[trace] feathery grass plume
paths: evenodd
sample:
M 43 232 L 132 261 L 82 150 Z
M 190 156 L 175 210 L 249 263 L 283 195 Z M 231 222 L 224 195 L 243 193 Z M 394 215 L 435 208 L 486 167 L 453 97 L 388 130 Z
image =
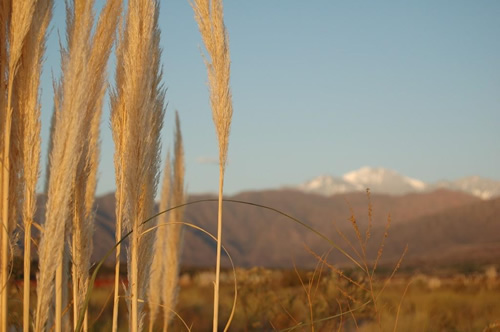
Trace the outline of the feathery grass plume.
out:
M 130 240 L 130 249 L 128 257 L 129 285 L 129 311 L 130 315 L 129 330 L 136 331 L 142 327 L 143 317 L 143 302 L 139 303 L 139 299 L 145 300 L 149 279 L 149 270 L 152 257 L 152 232 L 142 235 L 146 227 L 140 223 L 153 214 L 154 200 L 158 179 L 160 140 L 159 136 L 164 114 L 164 99 L 165 91 L 161 85 L 160 54 L 158 20 L 159 9 L 157 0 L 130 0 L 128 4 L 126 24 L 119 42 L 117 54 L 117 88 L 112 97 L 112 118 L 113 136 L 116 148 L 115 160 L 118 194 L 117 228 L 122 226 L 124 230 L 133 230 Z
M 84 132 L 89 133 L 82 142 L 82 150 L 74 184 L 73 219 L 73 228 L 71 252 L 72 256 L 73 290 L 73 314 L 75 325 L 78 319 L 78 314 L 83 306 L 88 284 L 90 264 L 90 259 L 92 251 L 92 238 L 94 223 L 93 207 L 97 177 L 97 169 L 99 157 L 99 133 L 103 100 L 106 89 L 107 76 L 106 72 L 107 64 L 115 37 L 116 29 L 121 12 L 122 0 L 109 0 L 101 12 L 95 33 L 92 39 L 87 70 L 87 74 L 94 84 L 88 89 L 88 96 L 86 100 L 86 116 L 91 120 L 84 123 Z M 83 327 L 87 331 L 87 323 Z
M 0 330 L 5 332 L 7 328 L 8 292 L 9 266 L 13 241 L 11 237 L 16 225 L 17 216 L 19 205 L 19 197 L 22 190 L 20 178 L 22 178 L 22 150 L 20 141 L 22 136 L 22 128 L 20 115 L 13 100 L 14 92 L 14 86 L 24 41 L 31 25 L 35 2 L 34 0 L 15 2 L 3 1 L 1 5 L 2 18 L 7 20 L 2 23 L 2 43 L 5 43 L 5 49 L 2 45 L 1 60 L 3 69 L 1 73 L 2 86 L 6 83 L 7 91 L 3 96 L 1 104 L 2 122 L 2 151 L 0 157 L 1 163 L 1 181 L 0 217 L 2 221 L 1 231 L 0 283 L 2 288 L 0 298 Z M 6 77 L 7 81 L 3 82 Z
M 223 19 L 223 9 L 222 0 L 193 0 L 192 5 L 202 38 L 209 57 L 205 62 L 207 66 L 210 94 L 211 107 L 219 145 L 219 193 L 218 216 L 216 276 L 214 295 L 214 308 L 213 331 L 217 331 L 218 327 L 219 285 L 220 275 L 220 262 L 222 234 L 222 206 L 224 174 L 226 164 L 231 120 L 233 111 L 229 80 L 230 82 L 230 62 L 228 38 Z
M 18 73 L 14 85 L 15 102 L 21 118 L 22 134 L 21 148 L 23 152 L 22 171 L 23 200 L 22 215 L 24 234 L 24 273 L 23 296 L 23 331 L 29 331 L 30 285 L 31 263 L 31 229 L 36 208 L 36 186 L 39 176 L 40 144 L 40 118 L 39 87 L 43 55 L 45 51 L 46 32 L 51 19 L 53 0 L 38 0 L 30 29 L 26 36 L 21 55 Z
M 63 262 L 64 241 L 62 241 L 66 232 L 66 224 L 71 215 L 69 198 L 72 194 L 76 171 L 81 153 L 81 141 L 85 134 L 83 130 L 85 121 L 91 121 L 87 118 L 86 109 L 87 87 L 92 85 L 91 79 L 86 73 L 85 69 L 88 63 L 90 36 L 93 20 L 93 1 L 78 0 L 68 6 L 74 9 L 74 15 L 68 19 L 74 20 L 73 24 L 69 24 L 67 34 L 68 47 L 67 56 L 62 57 L 62 75 L 56 96 L 56 116 L 54 128 L 53 146 L 50 158 L 50 174 L 46 218 L 39 247 L 39 267 L 35 331 L 45 331 L 54 284 L 54 279 Z M 61 308 L 56 308 L 56 324 L 60 324 Z M 59 95 L 62 99 L 57 101 Z M 60 288 L 57 293 L 61 293 Z
M 87 135 L 82 135 L 81 147 L 75 175 L 73 179 L 73 189 L 70 199 L 70 220 L 65 230 L 67 246 L 63 253 L 63 260 L 56 273 L 56 314 L 55 325 L 56 331 L 69 328 L 69 315 L 62 317 L 62 310 L 68 307 L 68 296 L 67 292 L 69 261 L 69 255 L 72 255 L 73 308 L 78 307 L 79 303 L 77 294 L 86 283 L 85 277 L 86 271 L 90 265 L 90 255 L 92 248 L 92 235 L 93 229 L 92 220 L 86 217 L 83 206 L 84 206 L 86 179 L 91 175 L 92 171 L 85 168 L 86 162 L 90 149 L 88 143 L 91 138 Z M 71 50 L 70 46 L 74 39 L 75 24 L 80 20 L 77 16 L 80 9 L 84 9 L 86 4 L 80 1 L 66 1 L 67 42 L 68 48 L 61 48 L 61 59 L 69 59 Z M 86 32 L 88 40 L 87 55 L 80 60 L 87 66 L 81 76 L 87 76 L 88 82 L 95 81 L 99 87 L 99 75 L 93 76 L 89 69 L 92 50 L 91 45 L 95 47 L 88 31 L 92 30 L 94 20 L 93 1 L 87 9 L 90 13 L 86 22 Z M 89 133 L 94 117 L 95 110 L 89 108 L 89 98 L 96 97 L 91 94 L 89 89 L 88 95 L 82 102 L 81 108 L 85 113 L 81 129 L 83 133 Z
M 46 194 L 48 193 L 49 180 L 50 176 L 50 156 L 53 148 L 53 140 L 56 117 L 56 114 L 55 109 L 57 109 L 57 105 L 54 105 L 52 112 L 50 125 L 49 132 L 48 146 L 47 148 L 46 155 L 49 156 L 47 159 L 45 167 L 45 176 L 43 186 L 43 193 Z M 56 86 L 56 84 L 54 84 L 54 94 L 56 95 L 58 90 Z M 62 97 L 58 97 L 54 96 L 54 101 L 57 100 L 62 100 Z
M 118 244 L 122 237 L 122 228 L 125 223 L 130 223 L 124 219 L 130 216 L 129 208 L 130 206 L 127 201 L 127 197 L 124 195 L 125 179 L 123 175 L 127 165 L 124 157 L 124 153 L 127 142 L 128 136 L 125 131 L 127 124 L 127 116 L 123 105 L 124 99 L 119 97 L 123 95 L 124 83 L 123 58 L 124 44 L 124 25 L 120 20 L 119 29 L 119 41 L 116 50 L 116 61 L 117 61 L 115 78 L 116 90 L 110 92 L 111 112 L 111 123 L 112 135 L 115 146 L 114 161 L 116 189 L 115 196 L 116 205 L 115 208 L 116 221 L 115 236 L 115 240 Z M 121 243 L 116 246 L 115 263 L 115 275 L 112 322 L 112 332 L 118 331 L 118 319 L 120 279 Z
M 164 265 L 166 248 L 167 226 L 164 225 L 168 222 L 169 214 L 163 213 L 158 218 L 158 227 L 156 231 L 156 238 L 154 246 L 153 260 L 151 270 L 151 274 L 149 290 L 149 311 L 150 315 L 149 322 L 149 331 L 153 331 L 154 326 L 161 302 L 161 294 L 163 294 L 164 278 L 165 274 Z M 167 152 L 167 156 L 163 173 L 163 179 L 159 207 L 159 211 L 164 211 L 171 207 L 172 181 L 171 167 L 170 152 Z
M 173 313 L 177 300 L 180 257 L 182 250 L 182 243 L 183 227 L 180 223 L 183 219 L 185 207 L 175 209 L 170 213 L 171 221 L 176 223 L 165 227 L 167 232 L 165 241 L 166 245 L 166 254 L 164 262 L 165 280 L 163 287 L 162 298 L 164 318 L 164 331 L 168 329 L 168 324 L 173 317 Z M 184 180 L 185 170 L 183 142 L 178 112 L 175 118 L 176 123 L 174 147 L 174 153 L 172 191 L 172 206 L 179 206 L 186 202 L 186 196 L 184 188 Z
M 149 292 L 150 323 L 149 330 L 153 331 L 154 324 L 158 313 L 159 304 L 163 304 L 164 327 L 164 331 L 168 329 L 168 324 L 171 319 L 176 302 L 179 267 L 179 262 L 182 245 L 182 224 L 175 223 L 167 226 L 168 222 L 179 222 L 183 220 L 184 208 L 176 208 L 168 214 L 163 214 L 159 216 L 156 231 L 156 237 Z M 185 172 L 182 136 L 179 117 L 176 111 L 175 124 L 175 130 L 173 170 L 173 175 L 171 168 L 170 154 L 167 155 L 167 159 L 165 165 L 160 204 L 159 208 L 163 212 L 172 206 L 178 206 L 185 203 L 184 176 Z

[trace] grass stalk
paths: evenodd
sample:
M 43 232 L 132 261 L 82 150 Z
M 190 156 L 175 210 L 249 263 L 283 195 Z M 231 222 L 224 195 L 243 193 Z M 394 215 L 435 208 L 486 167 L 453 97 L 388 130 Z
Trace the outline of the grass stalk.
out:
M 31 272 L 31 230 L 32 220 L 27 220 L 25 226 L 24 251 L 24 264 L 23 269 L 24 273 L 23 278 L 23 332 L 29 332 L 30 320 L 30 299 L 31 287 L 30 289 L 31 280 L 30 276 Z
M 124 24 L 120 21 L 119 28 L 119 41 L 116 49 L 117 67 L 115 76 L 116 86 L 116 90 L 111 92 L 111 124 L 113 139 L 115 145 L 114 162 L 116 187 L 115 196 L 116 205 L 115 208 L 116 221 L 115 238 L 117 244 L 115 253 L 114 294 L 113 299 L 112 332 L 117 332 L 118 328 L 119 299 L 120 289 L 120 265 L 122 234 L 122 228 L 125 223 L 125 213 L 124 208 L 126 204 L 124 193 L 125 182 L 124 173 L 127 164 L 124 157 L 127 144 L 128 135 L 126 135 L 125 128 L 127 128 L 128 120 L 127 114 L 124 107 L 124 92 L 125 86 L 123 64 L 124 59 L 125 39 Z
M 55 296 L 55 315 L 54 328 L 55 332 L 62 332 L 62 322 L 63 300 L 63 291 L 62 293 L 63 285 L 63 263 L 61 262 L 57 267 L 55 279 L 55 287 L 56 291 Z
M 52 14 L 52 0 L 43 0 L 37 2 L 32 25 L 26 39 L 21 57 L 20 78 L 17 89 L 19 109 L 22 115 L 23 129 L 23 176 L 24 186 L 23 215 L 24 237 L 24 272 L 23 295 L 23 331 L 28 332 L 30 324 L 30 303 L 31 247 L 32 226 L 36 209 L 36 187 L 39 175 L 40 163 L 40 105 L 38 101 L 40 77 L 42 64 L 42 58 L 45 51 L 46 33 Z
M 136 331 L 139 329 L 139 325 L 138 290 L 138 258 L 139 236 L 133 236 L 139 234 L 139 228 L 137 223 L 134 223 L 132 238 L 132 242 L 130 246 L 131 250 L 130 257 L 130 270 L 129 274 L 131 283 L 129 287 L 131 302 L 130 322 L 129 326 L 131 326 L 131 331 Z
M 166 233 L 165 242 L 166 246 L 165 257 L 163 261 L 165 275 L 162 295 L 164 323 L 163 331 L 167 331 L 169 323 L 172 319 L 177 300 L 177 296 L 179 272 L 179 264 L 182 247 L 183 225 L 181 222 L 184 215 L 184 208 L 182 207 L 172 211 L 169 224 L 165 229 Z M 185 201 L 184 178 L 185 171 L 183 143 L 179 117 L 176 111 L 175 122 L 174 159 L 173 164 L 172 197 L 172 205 L 177 206 L 182 205 Z
M 222 208 L 224 176 L 225 167 L 227 162 L 227 155 L 230 127 L 233 109 L 229 82 L 230 78 L 230 61 L 228 39 L 223 17 L 223 7 L 222 0 L 194 0 L 191 4 L 208 56 L 205 62 L 208 73 L 211 107 L 218 140 L 219 150 L 219 196 L 217 230 L 217 245 L 216 276 L 214 294 L 214 304 L 213 327 L 214 332 L 218 330 L 219 296 L 220 272 L 220 261 L 222 234 Z
M 168 227 L 165 226 L 169 219 L 167 214 L 163 214 L 158 217 L 157 237 L 156 238 L 153 256 L 153 261 L 151 273 L 151 278 L 149 290 L 149 309 L 150 313 L 149 326 L 149 331 L 152 332 L 154 328 L 154 324 L 159 310 L 159 305 L 162 304 L 162 299 L 164 284 L 166 268 L 165 263 L 165 254 L 167 254 L 167 245 Z M 171 185 L 172 181 L 170 153 L 168 151 L 165 163 L 163 174 L 163 178 L 159 209 L 161 211 L 167 210 L 171 204 L 172 187 Z M 168 321 L 166 318 L 170 316 L 170 312 L 165 307 L 164 322 L 164 331 L 168 325 Z
M 86 119 L 84 131 L 88 133 L 82 143 L 82 151 L 74 184 L 72 253 L 73 261 L 73 313 L 75 325 L 77 320 L 77 316 L 82 306 L 88 284 L 90 261 L 92 250 L 92 236 L 94 228 L 94 219 L 93 208 L 97 178 L 97 171 L 99 159 L 99 140 L 103 98 L 106 91 L 107 74 L 106 70 L 109 57 L 115 38 L 115 34 L 122 7 L 122 0 L 108 0 L 100 14 L 96 29 L 91 41 L 90 46 L 87 70 L 87 74 L 94 84 L 88 89 L 88 96 L 85 101 Z M 88 328 L 85 323 L 84 330 Z
M 18 150 L 21 127 L 19 110 L 16 106 L 14 88 L 20 62 L 24 42 L 31 26 L 35 5 L 35 0 L 15 1 L 10 4 L 3 2 L 0 10 L 4 19 L 2 30 L 6 32 L 2 43 L 8 43 L 8 54 L 2 52 L 4 57 L 2 60 L 3 64 L 8 64 L 7 70 L 2 72 L 7 73 L 7 98 L 6 103 L 1 103 L 4 123 L 3 132 L 3 153 L 0 157 L 2 164 L 1 212 L 2 224 L 1 248 L 2 252 L 0 270 L 0 278 L 2 287 L 0 305 L 0 331 L 6 331 L 8 322 L 8 291 L 10 244 L 10 237 L 15 227 L 17 218 L 16 214 L 19 203 L 18 196 L 22 187 L 22 182 L 17 180 L 22 168 L 22 151 Z
M 6 283 L 4 279 L 3 268 L 3 262 L 6 258 L 4 253 L 5 249 L 4 241 L 5 242 L 7 232 L 6 229 L 7 219 L 4 218 L 3 210 L 4 202 L 4 193 L 3 189 L 4 177 L 4 159 L 5 159 L 3 146 L 4 142 L 4 136 L 0 134 L 0 212 L 0 248 L 2 252 L 0 256 L 0 319 L 5 320 L 4 312 L 6 306 L 3 302 L 3 295 Z M 7 47 L 6 43 L 1 43 L 0 48 L 0 84 L 4 87 L 4 73 L 6 69 L 5 65 L 7 57 Z M 4 93 L 3 89 L 0 93 L 0 127 L 4 133 L 6 129 L 6 111 L 4 106 L 5 102 Z M 2 5 L 0 8 L 0 32 L 2 39 L 0 40 L 7 40 L 6 31 L 7 13 Z M 0 323 L 0 332 L 6 331 L 6 324 Z
M 121 243 L 119 243 L 116 248 L 115 259 L 114 292 L 113 303 L 112 326 L 112 332 L 116 332 L 118 328 L 118 317 L 119 301 L 120 279 L 120 263 L 121 247 Z M 122 233 L 122 209 L 121 198 L 123 194 L 122 191 L 123 185 L 120 184 L 119 188 L 117 191 L 117 197 L 116 201 L 118 212 L 116 215 L 116 225 L 115 238 L 118 243 L 121 239 Z
M 30 324 L 30 315 L 29 311 L 30 305 L 31 245 L 31 229 L 36 207 L 36 186 L 39 175 L 40 143 L 40 105 L 38 100 L 42 58 L 45 51 L 46 31 L 51 18 L 52 0 L 39 0 L 36 4 L 29 30 L 25 36 L 19 60 L 19 64 L 14 82 L 14 89 L 13 102 L 20 118 L 19 130 L 20 134 L 18 138 L 21 151 L 22 161 L 18 171 L 23 174 L 18 178 L 22 199 L 22 215 L 24 234 L 24 267 L 23 300 L 23 330 L 28 332 Z
M 85 69 L 88 63 L 90 37 L 93 20 L 93 1 L 78 0 L 67 7 L 67 31 L 68 49 L 62 51 L 63 55 L 62 60 L 63 75 L 56 91 L 55 106 L 56 118 L 54 123 L 52 149 L 50 160 L 50 172 L 46 218 L 39 249 L 39 269 L 35 331 L 42 331 L 47 329 L 47 322 L 56 269 L 63 263 L 64 243 L 63 239 L 67 233 L 67 223 L 71 216 L 70 201 L 80 156 L 82 152 L 81 143 L 84 136 L 84 123 L 90 121 L 86 116 L 85 101 L 87 97 L 87 87 L 92 85 L 91 79 Z M 62 288 L 58 287 L 56 292 L 62 292 Z M 58 312 L 57 317 L 63 317 Z
M 219 304 L 220 282 L 220 266 L 222 235 L 222 206 L 223 192 L 224 170 L 222 166 L 219 169 L 219 182 L 218 205 L 218 211 L 217 234 L 217 240 L 216 275 L 214 291 L 214 310 L 213 327 L 213 331 L 218 331 L 218 324 Z
M 117 58 L 116 91 L 112 96 L 112 115 L 113 137 L 117 150 L 115 154 L 115 166 L 117 177 L 117 186 L 123 194 L 119 203 L 122 207 L 122 231 L 133 230 L 133 234 L 130 239 L 130 254 L 128 258 L 129 278 L 129 311 L 130 315 L 129 330 L 134 331 L 141 329 L 143 317 L 143 302 L 139 303 L 139 298 L 147 301 L 146 292 L 148 288 L 150 263 L 152 258 L 152 247 L 148 238 L 154 234 L 141 237 L 143 227 L 140 222 L 153 213 L 154 198 L 158 181 L 159 149 L 160 145 L 159 136 L 164 114 L 164 90 L 160 83 L 161 79 L 158 19 L 158 1 L 152 0 L 139 1 L 131 0 L 128 5 L 125 27 L 121 34 L 117 49 Z
M 126 130 L 128 123 L 128 118 L 124 106 L 124 93 L 125 85 L 123 68 L 124 64 L 125 35 L 124 31 L 125 27 L 121 21 L 119 27 L 119 41 L 116 49 L 117 67 L 115 76 L 116 86 L 116 90 L 111 92 L 111 124 L 113 139 L 115 146 L 114 160 L 115 176 L 115 180 L 117 189 L 115 193 L 116 206 L 115 208 L 116 222 L 115 239 L 118 244 L 116 248 L 115 259 L 115 274 L 113 304 L 112 332 L 117 332 L 118 328 L 119 298 L 120 288 L 120 265 L 122 232 L 122 228 L 125 223 L 125 213 L 124 208 L 126 204 L 124 191 L 125 183 L 124 173 L 127 165 L 125 158 L 125 149 L 129 135 L 126 135 Z
M 0 268 L 1 284 L 1 301 L 0 305 L 1 311 L 0 324 L 0 331 L 5 332 L 7 331 L 7 307 L 8 303 L 7 299 L 8 291 L 8 264 L 9 242 L 8 204 L 9 198 L 8 194 L 9 172 L 10 167 L 9 162 L 10 129 L 11 119 L 11 113 L 8 109 L 7 114 L 7 120 L 4 127 L 4 146 L 2 160 L 3 160 L 2 171 L 2 227 L 1 231 L 2 235 L 1 240 L 2 240 L 1 247 L 1 264 Z

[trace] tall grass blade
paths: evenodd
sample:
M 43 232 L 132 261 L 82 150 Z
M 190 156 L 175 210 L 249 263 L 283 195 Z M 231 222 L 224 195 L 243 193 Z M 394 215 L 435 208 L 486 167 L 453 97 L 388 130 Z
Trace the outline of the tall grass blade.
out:
M 40 117 L 39 86 L 43 55 L 45 51 L 46 32 L 51 19 L 53 0 L 38 0 L 36 6 L 30 30 L 26 36 L 21 56 L 15 91 L 15 98 L 22 122 L 22 148 L 23 166 L 22 170 L 23 176 L 22 181 L 24 185 L 22 215 L 24 234 L 24 272 L 23 295 L 23 328 L 25 332 L 29 331 L 30 321 L 30 298 L 31 252 L 31 230 L 36 208 L 36 187 L 39 175 L 40 164 Z
M 76 322 L 79 309 L 82 305 L 88 284 L 90 261 L 92 250 L 92 238 L 94 227 L 94 219 L 93 208 L 97 178 L 97 169 L 99 158 L 99 135 L 103 100 L 107 85 L 107 65 L 114 41 L 119 18 L 121 13 L 122 0 L 108 0 L 100 14 L 95 33 L 92 38 L 88 61 L 87 72 L 93 83 L 89 89 L 85 107 L 87 120 L 84 124 L 84 130 L 87 134 L 82 144 L 82 151 L 79 162 L 74 186 L 72 250 L 73 284 L 73 309 L 74 322 Z
M 60 240 L 67 234 L 67 223 L 71 215 L 70 202 L 77 169 L 82 150 L 81 143 L 84 136 L 84 123 L 89 120 L 86 116 L 86 108 L 87 88 L 92 83 L 85 70 L 88 63 L 90 37 L 93 24 L 93 1 L 79 0 L 67 4 L 67 39 L 68 47 L 67 51 L 63 51 L 62 66 L 63 72 L 56 96 L 56 110 L 56 116 L 54 128 L 53 147 L 50 158 L 50 173 L 45 223 L 39 248 L 39 269 L 35 331 L 42 331 L 48 328 L 46 324 L 53 290 L 56 271 L 63 262 L 64 242 Z M 63 291 L 57 287 L 56 291 L 59 295 Z M 60 312 L 62 308 L 58 307 L 55 312 Z
M 164 90 L 161 84 L 160 56 L 158 20 L 159 9 L 157 0 L 130 0 L 128 6 L 125 26 L 118 44 L 117 72 L 116 76 L 117 86 L 112 98 L 112 116 L 113 136 L 117 150 L 115 154 L 115 166 L 119 196 L 119 217 L 120 230 L 134 230 L 133 235 L 130 240 L 130 250 L 128 259 L 129 281 L 129 308 L 130 318 L 129 327 L 130 331 L 136 331 L 141 328 L 143 316 L 143 303 L 139 303 L 138 298 L 145 299 L 150 276 L 149 272 L 152 256 L 152 234 L 141 237 L 142 227 L 140 221 L 153 214 L 154 200 L 158 179 L 160 141 L 159 136 L 164 114 Z
M 155 240 L 152 266 L 151 271 L 151 277 L 149 289 L 149 310 L 150 314 L 149 323 L 149 331 L 153 331 L 155 321 L 159 310 L 159 306 L 163 303 L 161 300 L 165 283 L 164 284 L 165 267 L 165 256 L 167 249 L 167 227 L 158 227 L 156 231 L 157 235 Z M 166 210 L 171 206 L 172 180 L 170 153 L 168 151 L 163 174 L 163 179 L 160 199 L 159 210 L 162 211 Z M 163 214 L 158 217 L 158 226 L 162 226 L 168 222 L 168 214 Z
M 31 25 L 35 4 L 35 0 L 15 1 L 9 4 L 4 1 L 1 10 L 6 21 L 2 25 L 7 23 L 5 38 L 1 42 L 9 45 L 2 61 L 6 65 L 3 70 L 7 78 L 7 85 L 6 98 L 2 104 L 2 119 L 4 124 L 2 134 L 2 151 L 0 158 L 2 165 L 0 172 L 2 177 L 1 184 L 0 217 L 2 221 L 0 269 L 0 282 L 2 289 L 0 296 L 0 331 L 6 331 L 8 318 L 8 284 L 9 276 L 8 269 L 10 261 L 9 255 L 11 236 L 16 226 L 17 217 L 21 187 L 21 182 L 16 179 L 21 176 L 22 162 L 21 150 L 19 150 L 19 141 L 22 136 L 19 110 L 15 107 L 14 92 L 14 86 L 24 41 Z
M 233 109 L 229 82 L 230 78 L 230 62 L 228 38 L 223 18 L 223 9 L 222 0 L 194 0 L 191 4 L 195 14 L 195 18 L 198 24 L 201 36 L 208 54 L 208 59 L 206 59 L 206 64 L 208 75 L 212 113 L 217 135 L 219 146 L 219 195 L 217 231 L 217 245 L 216 276 L 214 294 L 213 332 L 217 331 L 218 327 L 219 296 L 220 278 L 220 263 L 222 232 L 222 209 L 224 177 L 224 173 L 227 160 L 227 156 L 230 128 Z
M 164 305 L 164 331 L 168 329 L 168 324 L 172 318 L 172 314 L 166 309 L 175 307 L 177 300 L 177 289 L 179 273 L 180 257 L 182 250 L 183 222 L 184 212 L 184 207 L 172 211 L 170 221 L 171 225 L 166 228 L 166 258 L 163 263 L 165 271 L 165 282 L 162 294 L 162 302 Z M 185 172 L 183 143 L 179 117 L 176 111 L 175 124 L 175 131 L 173 171 L 172 192 L 172 205 L 177 206 L 181 205 L 185 202 L 184 177 Z

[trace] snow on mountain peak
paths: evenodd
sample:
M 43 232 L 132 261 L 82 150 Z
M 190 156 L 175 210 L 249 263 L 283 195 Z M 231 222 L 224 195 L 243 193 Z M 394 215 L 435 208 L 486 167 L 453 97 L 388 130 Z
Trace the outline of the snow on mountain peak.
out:
M 359 188 L 349 183 L 340 178 L 336 178 L 328 175 L 322 175 L 317 177 L 298 186 L 298 190 L 299 189 L 306 192 L 311 192 L 320 194 L 325 195 L 330 195 L 338 193 L 342 193 L 361 190 Z
M 484 199 L 489 199 L 495 197 L 500 196 L 500 181 L 493 180 L 482 178 L 478 176 L 472 176 L 452 181 L 443 181 L 432 184 L 428 184 L 420 180 L 408 177 L 400 174 L 392 170 L 379 167 L 370 167 L 366 166 L 356 170 L 352 171 L 345 174 L 341 177 L 335 177 L 327 175 L 319 176 L 296 187 L 298 189 L 307 192 L 312 192 L 324 195 L 329 195 L 349 192 L 364 191 L 367 187 L 374 193 L 392 194 L 393 195 L 434 190 L 440 188 L 462 191 Z
M 349 172 L 343 175 L 343 179 L 348 182 L 355 183 L 369 183 L 378 184 L 382 183 L 385 177 L 389 174 L 394 172 L 381 168 L 373 168 L 366 166 L 357 170 Z
M 491 180 L 491 179 L 482 178 L 478 176 L 471 176 L 463 178 L 451 182 L 449 181 L 443 181 L 433 186 L 438 187 L 445 188 L 453 190 L 458 190 L 470 193 L 474 195 L 483 199 L 489 199 L 495 197 L 500 196 L 500 181 Z
M 404 176 L 392 170 L 381 168 L 363 167 L 357 170 L 344 174 L 343 179 L 348 182 L 377 190 L 377 191 L 391 194 L 398 193 L 403 193 L 413 191 L 420 191 L 426 189 L 426 184 L 422 181 Z
M 424 190 L 427 188 L 427 184 L 425 182 L 415 179 L 407 177 L 406 178 L 406 179 L 415 189 L 420 190 Z

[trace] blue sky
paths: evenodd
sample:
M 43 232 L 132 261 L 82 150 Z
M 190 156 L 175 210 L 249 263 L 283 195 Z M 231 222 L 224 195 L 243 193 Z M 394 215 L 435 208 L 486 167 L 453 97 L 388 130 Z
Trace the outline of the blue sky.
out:
M 225 1 L 225 18 L 230 40 L 232 63 L 232 86 L 234 109 L 225 186 L 227 193 L 297 184 L 321 174 L 340 175 L 366 165 L 390 168 L 408 176 L 430 182 L 474 175 L 500 180 L 500 1 L 401 1 L 263 0 L 241 1 Z M 172 144 L 174 111 L 179 110 L 185 143 L 187 187 L 190 192 L 216 192 L 218 184 L 217 143 L 209 105 L 206 72 L 200 53 L 201 41 L 188 0 L 161 1 L 160 25 L 162 32 L 164 80 L 168 105 L 163 134 L 163 156 Z M 58 34 L 64 35 L 64 2 L 56 0 L 56 9 L 42 82 L 42 123 L 43 155 L 46 150 L 53 94 L 51 74 L 58 75 L 59 65 Z M 114 190 L 113 144 L 109 127 L 109 111 L 103 117 L 99 194 Z M 97 9 L 104 2 L 97 0 Z

